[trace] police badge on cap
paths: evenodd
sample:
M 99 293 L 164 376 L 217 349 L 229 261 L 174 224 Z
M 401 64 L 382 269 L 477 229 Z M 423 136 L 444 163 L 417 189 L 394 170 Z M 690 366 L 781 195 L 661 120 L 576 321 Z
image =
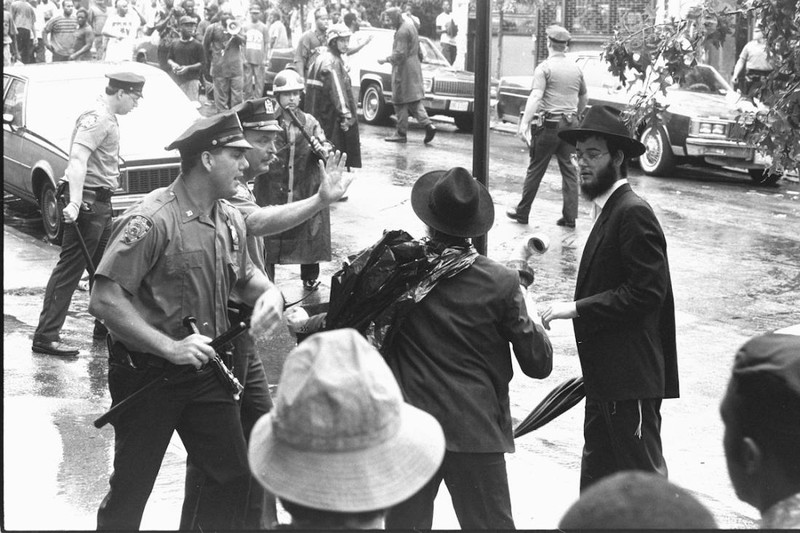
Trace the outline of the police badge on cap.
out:
M 120 72 L 116 73 L 105 74 L 109 80 L 108 85 L 115 89 L 120 89 L 126 92 L 133 93 L 141 97 L 143 96 L 142 91 L 145 83 L 145 79 L 143 76 L 130 72 Z

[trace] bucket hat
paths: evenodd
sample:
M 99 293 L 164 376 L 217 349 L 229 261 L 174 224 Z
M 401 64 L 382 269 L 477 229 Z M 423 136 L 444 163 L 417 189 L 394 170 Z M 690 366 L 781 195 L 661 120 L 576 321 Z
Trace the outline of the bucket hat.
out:
M 637 157 L 645 153 L 645 146 L 637 140 L 631 137 L 628 129 L 622 121 L 620 110 L 609 106 L 592 106 L 588 111 L 577 128 L 567 128 L 558 132 L 559 138 L 574 146 L 579 136 L 586 134 L 592 134 L 607 138 L 613 139 L 620 144 L 621 148 L 627 157 Z
M 445 448 L 443 430 L 431 415 L 404 402 L 397 382 L 381 355 L 354 329 L 341 329 L 312 335 L 294 349 L 285 361 L 273 410 L 259 419 L 253 428 L 249 448 L 250 467 L 255 477 L 268 490 L 279 497 L 310 508 L 338 512 L 363 512 L 388 508 L 407 499 L 424 486 L 440 466 Z
M 432 171 L 421 176 L 413 186 L 411 196 L 412 207 L 417 216 L 432 228 L 457 237 L 473 237 L 485 234 L 492 226 L 494 219 L 494 206 L 489 191 L 482 184 L 475 180 L 469 171 L 460 167 L 455 167 L 449 170 Z

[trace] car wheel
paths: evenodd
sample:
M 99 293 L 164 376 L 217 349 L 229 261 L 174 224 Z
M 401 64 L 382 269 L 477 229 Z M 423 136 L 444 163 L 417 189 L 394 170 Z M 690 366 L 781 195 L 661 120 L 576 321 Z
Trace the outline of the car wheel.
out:
M 363 93 L 361 103 L 364 120 L 367 124 L 381 124 L 386 122 L 390 115 L 389 111 L 381 90 L 377 84 L 369 84 Z
M 39 207 L 42 217 L 43 227 L 47 240 L 55 244 L 61 244 L 63 233 L 63 224 L 61 216 L 61 212 L 56 199 L 54 186 L 48 180 L 43 184 L 39 197 Z
M 779 180 L 781 179 L 782 175 L 777 173 L 769 173 L 768 169 L 754 168 L 756 169 L 748 169 L 748 173 L 753 181 L 758 184 L 770 186 L 776 185 Z
M 474 126 L 474 119 L 473 115 L 469 114 L 465 114 L 463 115 L 457 115 L 453 117 L 456 127 L 460 130 L 467 133 L 472 133 Z
M 639 158 L 640 165 L 644 173 L 648 175 L 664 175 L 672 171 L 677 163 L 666 135 L 662 127 L 647 126 L 642 133 L 639 140 L 644 144 L 646 151 Z

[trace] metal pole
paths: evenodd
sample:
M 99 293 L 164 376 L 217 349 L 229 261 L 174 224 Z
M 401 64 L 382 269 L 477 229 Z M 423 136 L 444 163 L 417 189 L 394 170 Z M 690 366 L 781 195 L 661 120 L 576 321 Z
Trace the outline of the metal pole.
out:
M 475 71 L 473 157 L 473 174 L 478 181 L 488 187 L 489 121 L 491 34 L 491 0 L 476 0 Z M 483 235 L 474 239 L 474 245 L 479 253 L 486 255 L 487 251 L 487 236 Z

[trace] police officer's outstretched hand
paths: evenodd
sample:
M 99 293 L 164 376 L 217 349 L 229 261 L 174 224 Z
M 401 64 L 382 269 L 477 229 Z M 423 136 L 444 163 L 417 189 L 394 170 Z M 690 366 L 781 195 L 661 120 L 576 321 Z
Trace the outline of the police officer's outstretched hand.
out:
M 250 333 L 254 338 L 258 338 L 267 335 L 273 331 L 282 321 L 284 299 L 280 291 L 276 286 L 272 285 L 269 289 L 264 292 L 257 300 L 252 313 L 250 327 Z
M 209 343 L 213 340 L 205 335 L 197 334 L 192 334 L 180 340 L 175 340 L 170 348 L 166 351 L 165 358 L 170 362 L 176 365 L 191 365 L 198 369 L 200 368 L 215 356 L 215 352 Z
M 343 173 L 346 166 L 347 154 L 335 151 L 329 154 L 326 161 L 319 160 L 318 164 L 321 171 L 321 180 L 319 190 L 320 198 L 327 206 L 339 200 L 346 192 L 354 178 L 354 174 L 350 173 Z
M 79 217 L 80 207 L 76 202 L 71 202 L 65 206 L 63 210 L 63 218 L 66 223 L 71 224 L 75 223 Z

